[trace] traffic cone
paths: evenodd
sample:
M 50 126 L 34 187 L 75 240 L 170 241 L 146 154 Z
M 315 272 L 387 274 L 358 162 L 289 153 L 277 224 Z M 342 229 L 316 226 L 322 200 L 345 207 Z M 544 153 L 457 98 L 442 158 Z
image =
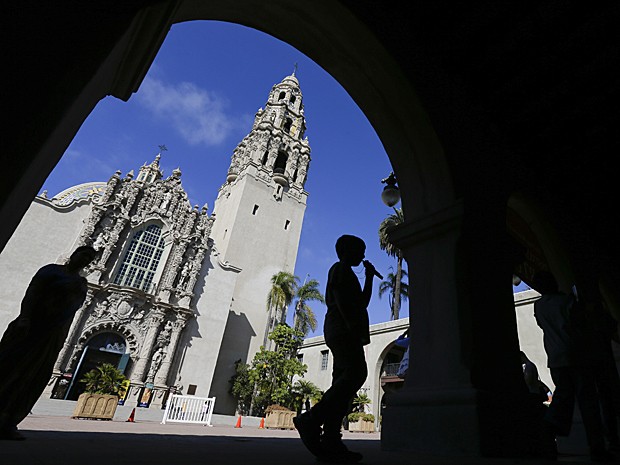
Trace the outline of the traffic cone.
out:
M 261 418 L 260 425 L 259 424 L 259 429 L 263 429 L 265 428 L 264 423 L 264 418 Z
M 239 416 L 235 426 L 235 428 L 241 428 L 241 416 Z
M 126 421 L 127 422 L 135 422 L 135 409 L 134 407 L 129 417 Z

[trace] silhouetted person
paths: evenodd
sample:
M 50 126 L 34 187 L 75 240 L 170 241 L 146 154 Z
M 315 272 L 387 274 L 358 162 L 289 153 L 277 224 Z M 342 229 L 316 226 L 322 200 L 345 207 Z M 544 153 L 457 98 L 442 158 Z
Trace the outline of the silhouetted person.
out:
M 19 316 L 9 324 L 0 342 L 0 371 L 2 378 L 0 385 L 0 439 L 20 440 L 24 438 L 17 429 L 17 425 L 26 417 L 42 393 L 52 374 L 54 364 L 67 336 L 75 313 L 84 302 L 87 292 L 87 280 L 78 273 L 94 259 L 96 252 L 91 246 L 81 246 L 74 251 L 65 265 L 50 264 L 39 269 L 30 282 L 22 302 Z
M 324 333 L 325 341 L 333 356 L 332 385 L 325 393 L 320 401 L 307 412 L 294 418 L 294 423 L 306 447 L 321 461 L 336 463 L 356 463 L 362 459 L 362 455 L 348 450 L 341 438 L 341 426 L 345 417 L 349 410 L 351 401 L 362 386 L 367 376 L 367 371 L 364 348 L 370 341 L 367 307 L 372 293 L 372 280 L 376 273 L 374 266 L 365 260 L 365 281 L 363 290 L 352 268 L 363 262 L 366 246 L 362 239 L 349 235 L 343 235 L 336 241 L 336 250 L 339 260 L 329 270 L 325 296 L 327 311 L 324 323 Z
M 567 295 L 559 291 L 557 282 L 551 273 L 544 271 L 537 274 L 534 278 L 534 288 L 543 295 L 534 303 L 534 315 L 544 334 L 543 340 L 548 359 L 548 365 L 555 387 L 552 401 L 542 422 L 543 430 L 555 435 L 568 436 L 572 425 L 575 400 L 576 399 L 581 413 L 592 460 L 599 462 L 613 461 L 614 457 L 605 447 L 595 380 L 595 361 L 591 358 L 588 345 L 589 335 L 586 328 L 584 311 L 573 295 Z
M 618 432 L 618 416 L 620 412 L 620 377 L 618 373 L 612 347 L 612 341 L 619 342 L 618 335 L 618 323 L 605 308 L 601 301 L 589 308 L 588 315 L 593 332 L 592 345 L 592 352 L 597 361 L 595 368 L 596 372 L 595 379 L 600 402 L 603 424 L 609 447 L 613 450 L 620 450 L 620 438 Z

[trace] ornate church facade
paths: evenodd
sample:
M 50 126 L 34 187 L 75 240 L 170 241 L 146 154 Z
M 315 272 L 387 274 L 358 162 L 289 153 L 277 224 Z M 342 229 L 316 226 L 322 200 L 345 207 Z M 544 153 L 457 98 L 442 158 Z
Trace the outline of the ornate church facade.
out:
M 98 251 L 97 258 L 84 272 L 89 284 L 87 299 L 76 314 L 44 396 L 75 400 L 83 388 L 78 381 L 84 373 L 103 361 L 117 365 L 131 381 L 127 399 L 143 407 L 161 406 L 171 391 L 216 398 L 215 412 L 233 413 L 236 405 L 228 392 L 230 377 L 234 374 L 235 362 L 251 360 L 275 320 L 264 308 L 271 276 L 281 270 L 293 273 L 308 194 L 304 188 L 311 160 L 300 85 L 294 73 L 272 87 L 265 107 L 258 110 L 251 131 L 235 148 L 225 181 L 218 192 L 213 213 L 209 214 L 207 206 L 191 205 L 181 182 L 180 168 L 165 177 L 160 167 L 161 153 L 139 169 L 138 174 L 115 172 L 106 183 L 90 183 L 72 187 L 50 199 L 44 194 L 36 198 L 0 257 L 1 300 L 0 325 L 2 331 L 19 312 L 20 302 L 30 279 L 39 267 L 52 262 L 62 263 L 78 245 L 90 244 Z

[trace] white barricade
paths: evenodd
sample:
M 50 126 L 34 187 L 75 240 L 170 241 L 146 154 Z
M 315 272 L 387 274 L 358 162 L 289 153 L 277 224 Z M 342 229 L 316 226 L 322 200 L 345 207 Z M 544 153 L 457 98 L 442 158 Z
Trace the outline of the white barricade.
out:
M 169 397 L 161 424 L 169 422 L 197 423 L 212 426 L 211 422 L 215 401 L 215 397 L 209 398 L 204 398 L 192 396 L 175 395 Z

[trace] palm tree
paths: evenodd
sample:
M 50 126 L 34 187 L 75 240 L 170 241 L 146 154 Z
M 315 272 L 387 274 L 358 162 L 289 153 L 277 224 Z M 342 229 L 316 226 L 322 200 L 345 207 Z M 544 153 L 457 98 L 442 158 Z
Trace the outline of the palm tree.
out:
M 301 401 L 297 406 L 297 413 L 300 414 L 303 406 L 307 412 L 311 407 L 311 401 L 315 401 L 319 400 L 323 393 L 318 387 L 311 382 L 303 379 L 298 379 L 293 386 L 293 390 L 299 397 Z
M 393 303 L 395 299 L 395 294 L 397 286 L 397 277 L 395 273 L 389 272 L 385 280 L 380 283 L 379 290 L 379 299 L 384 295 L 382 294 L 388 293 L 390 309 L 391 309 L 391 319 L 394 320 L 399 318 L 394 313 L 394 307 Z M 400 301 L 403 302 L 408 298 L 408 284 L 402 280 L 408 276 L 406 269 L 401 269 L 400 292 Z M 393 270 L 393 266 L 389 268 Z
M 366 393 L 360 390 L 354 399 L 353 399 L 352 403 L 352 407 L 353 411 L 358 412 L 365 413 L 366 406 L 371 404 L 372 402 Z
M 269 318 L 264 337 L 263 347 L 267 345 L 269 332 L 279 323 L 286 323 L 286 309 L 292 302 L 297 290 L 299 278 L 291 273 L 284 271 L 280 271 L 272 276 L 271 281 L 271 287 L 267 297 L 267 310 L 269 314 Z
M 109 363 L 104 363 L 84 374 L 83 378 L 78 382 L 85 383 L 85 392 L 97 394 L 115 395 L 119 396 L 122 394 L 123 386 L 123 382 L 127 379 L 121 371 L 117 369 L 117 367 Z
M 310 306 L 307 303 L 308 301 L 315 300 L 321 303 L 325 303 L 324 297 L 318 289 L 319 283 L 316 279 L 310 279 L 297 289 L 295 296 L 296 300 L 293 324 L 294 328 L 300 330 L 306 336 L 311 328 L 313 332 L 317 326 L 317 321 L 314 313 Z
M 401 282 L 403 269 L 402 268 L 403 254 L 400 249 L 390 242 L 388 235 L 389 231 L 396 226 L 404 223 L 404 216 L 401 208 L 394 208 L 395 213 L 390 215 L 382 221 L 379 227 L 379 242 L 380 248 L 386 252 L 389 256 L 396 257 L 397 261 L 397 267 L 395 279 L 395 288 L 393 294 L 394 297 L 392 303 L 391 317 L 395 320 L 399 318 L 401 303 Z

